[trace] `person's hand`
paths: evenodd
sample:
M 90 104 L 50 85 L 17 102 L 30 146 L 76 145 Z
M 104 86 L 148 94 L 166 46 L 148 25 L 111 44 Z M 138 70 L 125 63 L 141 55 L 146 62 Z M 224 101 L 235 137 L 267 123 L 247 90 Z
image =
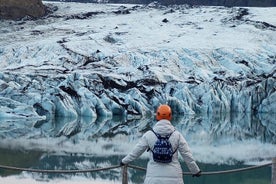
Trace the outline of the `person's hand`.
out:
M 200 177 L 201 175 L 201 171 L 200 171 L 197 173 L 192 175 L 192 177 Z

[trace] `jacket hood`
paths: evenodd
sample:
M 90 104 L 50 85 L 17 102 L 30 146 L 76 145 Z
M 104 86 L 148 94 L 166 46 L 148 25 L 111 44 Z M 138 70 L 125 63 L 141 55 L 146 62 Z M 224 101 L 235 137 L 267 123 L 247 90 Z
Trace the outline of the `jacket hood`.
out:
M 154 125 L 153 130 L 158 133 L 162 135 L 166 135 L 172 133 L 175 129 L 174 127 L 169 120 L 168 120 L 163 119 L 159 121 Z

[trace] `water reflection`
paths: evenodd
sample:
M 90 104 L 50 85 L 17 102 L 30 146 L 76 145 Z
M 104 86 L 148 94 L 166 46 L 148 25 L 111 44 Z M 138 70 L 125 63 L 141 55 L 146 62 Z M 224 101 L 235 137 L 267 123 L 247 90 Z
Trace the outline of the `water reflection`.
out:
M 43 152 L 35 151 L 28 152 L 30 151 L 12 149 L 6 148 L 0 148 L 0 163 L 1 165 L 5 165 L 17 167 L 21 167 L 28 168 L 33 166 L 34 165 L 38 164 L 41 158 Z M 7 176 L 17 174 L 21 173 L 19 172 L 21 171 L 4 170 L 0 169 L 0 175 L 3 176 Z
M 187 118 L 183 117 L 178 118 L 173 124 L 186 135 L 192 135 L 199 132 L 204 133 L 208 136 L 208 141 L 215 143 L 227 139 L 243 140 L 252 139 L 257 139 L 264 143 L 276 143 L 276 124 L 275 120 L 276 118 L 275 114 L 264 114 L 256 116 L 248 114 L 238 113 L 233 113 L 231 114 L 220 114 L 219 116 L 215 115 L 203 116 L 195 116 Z
M 119 134 L 133 135 L 138 132 L 142 133 L 152 127 L 155 122 L 154 117 L 148 117 L 141 119 L 134 119 L 130 120 L 120 117 L 106 118 L 102 117 L 97 119 L 89 118 L 74 119 L 66 118 L 59 118 L 34 122 L 26 120 L 9 120 L 1 119 L 0 124 L 1 129 L 0 134 L 0 138 L 21 137 L 27 136 L 30 137 L 34 136 L 37 137 L 59 137 L 64 136 L 69 138 L 77 135 L 79 139 L 92 139 L 95 137 L 113 137 Z M 256 115 L 240 113 L 230 114 L 211 115 L 199 116 L 200 115 L 192 116 L 174 116 L 172 122 L 178 129 L 180 131 L 187 136 L 190 136 L 199 132 L 208 135 L 209 142 L 216 142 L 230 137 L 236 140 L 244 140 L 253 138 L 261 141 L 264 143 L 276 143 L 276 121 L 275 123 L 276 115 L 274 114 L 260 114 Z

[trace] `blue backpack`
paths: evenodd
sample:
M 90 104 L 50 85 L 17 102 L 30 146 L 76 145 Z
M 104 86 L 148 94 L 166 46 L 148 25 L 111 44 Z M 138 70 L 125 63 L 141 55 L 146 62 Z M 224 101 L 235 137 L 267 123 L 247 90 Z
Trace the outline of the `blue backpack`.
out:
M 170 137 L 173 132 L 170 134 L 163 137 L 159 134 L 151 130 L 157 137 L 157 141 L 156 141 L 152 150 L 151 149 L 153 156 L 153 160 L 156 162 L 166 163 L 170 163 L 172 160 L 173 154 L 176 152 L 177 148 L 174 152 L 172 146 L 169 140 Z

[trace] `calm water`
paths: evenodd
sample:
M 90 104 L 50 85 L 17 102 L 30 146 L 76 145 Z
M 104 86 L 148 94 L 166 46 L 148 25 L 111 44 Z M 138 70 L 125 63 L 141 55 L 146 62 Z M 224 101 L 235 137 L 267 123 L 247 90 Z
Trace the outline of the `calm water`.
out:
M 86 120 L 78 120 L 72 124 L 78 124 L 78 130 L 76 134 L 68 136 L 56 136 L 64 126 L 66 121 L 62 120 L 51 122 L 24 122 L 17 126 L 17 122 L 7 121 L 0 120 L 0 125 L 1 129 L 0 134 L 0 165 L 7 165 L 27 168 L 46 169 L 87 169 L 117 165 L 125 154 L 130 151 L 132 147 L 146 130 L 153 125 L 152 121 L 144 120 L 138 120 L 125 122 L 120 120 L 109 120 L 94 122 L 90 122 Z M 274 116 L 257 117 L 237 116 L 225 116 L 223 117 L 194 117 L 190 119 L 176 119 L 172 122 L 176 127 L 186 138 L 202 171 L 216 171 L 247 167 L 252 165 L 266 163 L 270 162 L 272 157 L 276 157 L 275 135 L 276 129 Z M 26 179 L 32 179 L 25 182 L 29 184 L 36 183 L 75 183 L 92 183 L 96 184 L 111 183 L 121 183 L 121 169 L 115 169 L 93 173 L 75 174 L 42 174 L 25 172 L 11 171 L 0 169 L 0 183 L 21 183 Z M 263 168 L 236 173 L 219 175 L 209 175 L 196 178 L 189 176 L 184 177 L 185 183 L 210 184 L 271 184 L 271 167 L 265 167 Z M 142 184 L 145 176 L 145 172 L 129 168 L 129 183 L 138 184 Z M 146 167 L 147 160 L 147 156 L 143 156 L 131 164 Z M 13 127 L 18 126 L 16 130 L 7 128 L 3 130 L 3 127 Z M 184 163 L 181 160 L 184 171 L 188 171 Z
M 1 149 L 0 158 L 1 164 L 12 165 L 19 167 L 35 168 L 42 169 L 80 169 L 80 165 L 83 165 L 82 169 L 87 169 L 85 166 L 93 165 L 92 168 L 96 166 L 113 165 L 117 165 L 121 157 L 117 156 L 103 157 L 99 157 L 75 155 L 53 155 L 36 151 L 22 151 L 17 150 Z M 259 169 L 230 174 L 201 176 L 200 178 L 193 178 L 190 176 L 185 176 L 184 181 L 189 184 L 195 183 L 200 184 L 241 184 L 271 184 L 271 167 L 265 167 Z M 48 181 L 63 180 L 67 181 L 76 176 L 85 178 L 91 181 L 97 182 L 97 180 L 105 180 L 120 183 L 121 181 L 120 169 L 113 169 L 115 170 L 103 171 L 95 173 L 75 174 L 43 174 L 25 173 L 24 177 L 33 178 L 36 182 L 43 181 Z M 220 164 L 222 165 L 199 163 L 200 168 L 204 171 L 210 171 L 225 170 L 246 167 L 249 165 L 240 164 L 230 165 Z M 129 178 L 131 183 L 142 183 L 145 176 L 145 172 L 136 170 L 129 168 Z M 2 178 L 10 176 L 18 176 L 22 175 L 22 172 L 2 170 L 0 168 L 0 174 Z M 139 159 L 132 164 L 145 167 L 147 160 L 145 159 Z M 186 167 L 182 168 L 187 171 Z

